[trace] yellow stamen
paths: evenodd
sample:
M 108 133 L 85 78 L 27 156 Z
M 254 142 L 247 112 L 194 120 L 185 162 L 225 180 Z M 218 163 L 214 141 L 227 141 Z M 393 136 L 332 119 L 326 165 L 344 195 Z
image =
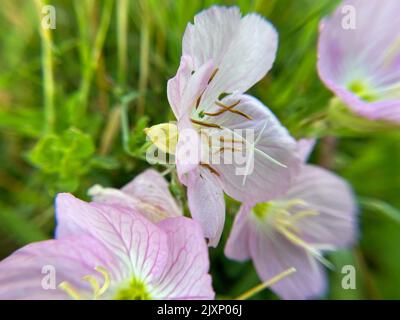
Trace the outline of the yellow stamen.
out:
M 71 284 L 66 281 L 64 281 L 58 285 L 58 287 L 66 292 L 69 296 L 75 300 L 82 300 L 82 298 L 80 294 L 78 292 Z
M 104 267 L 98 266 L 94 268 L 98 272 L 104 277 L 104 281 L 102 287 L 100 287 L 98 281 L 94 276 L 90 275 L 85 275 L 82 279 L 86 281 L 91 285 L 93 292 L 93 299 L 95 300 L 97 299 L 106 292 L 110 285 L 110 277 L 108 272 Z M 81 300 L 83 299 L 80 293 L 68 282 L 65 281 L 59 284 L 59 288 L 63 290 L 71 297 L 76 300 Z
M 235 299 L 238 300 L 245 300 L 249 298 L 263 290 L 275 284 L 290 275 L 296 272 L 296 268 L 292 267 L 277 275 L 265 282 L 260 284 L 244 293 Z
M 384 55 L 384 64 L 386 67 L 390 66 L 390 65 L 398 54 L 400 49 L 400 36 L 398 36 L 386 50 L 385 54 Z
M 110 276 L 107 270 L 104 268 L 100 266 L 98 266 L 94 269 L 97 271 L 102 274 L 104 278 L 104 282 L 102 287 L 99 289 L 98 294 L 100 296 L 105 293 L 108 288 L 109 288 L 110 284 Z
M 87 275 L 83 277 L 83 281 L 84 280 L 90 283 L 91 286 L 94 293 L 93 298 L 94 300 L 98 298 L 98 293 L 100 289 L 97 279 L 93 276 L 91 275 Z

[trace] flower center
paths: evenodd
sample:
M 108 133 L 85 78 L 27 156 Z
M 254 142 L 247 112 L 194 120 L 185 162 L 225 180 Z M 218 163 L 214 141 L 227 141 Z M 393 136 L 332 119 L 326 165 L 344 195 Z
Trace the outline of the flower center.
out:
M 260 226 L 261 231 L 265 233 L 271 234 L 271 227 L 285 237 L 290 242 L 302 248 L 322 263 L 329 267 L 331 266 L 330 262 L 325 259 L 317 248 L 315 244 L 310 244 L 301 238 L 301 229 L 299 225 L 299 221 L 319 215 L 319 212 L 311 208 L 308 203 L 301 199 L 292 199 L 284 201 L 273 201 L 264 203 L 260 203 L 253 207 L 252 212 L 258 226 Z M 328 247 L 327 245 L 323 245 L 324 247 Z
M 152 299 L 144 283 L 143 282 L 136 279 L 132 279 L 127 285 L 119 289 L 116 294 L 114 298 L 114 300 L 150 300 Z
M 372 89 L 370 85 L 364 81 L 360 80 L 354 80 L 348 85 L 348 89 L 356 95 L 361 99 L 367 102 L 373 102 L 378 100 L 378 96 L 377 95 Z

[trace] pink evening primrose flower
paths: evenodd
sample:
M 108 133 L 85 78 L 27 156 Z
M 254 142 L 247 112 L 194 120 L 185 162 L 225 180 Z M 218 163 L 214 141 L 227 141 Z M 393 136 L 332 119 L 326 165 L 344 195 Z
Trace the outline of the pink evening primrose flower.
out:
M 268 108 L 255 98 L 243 93 L 264 77 L 270 69 L 276 56 L 278 40 L 276 31 L 270 23 L 257 14 L 250 14 L 243 17 L 237 7 L 213 7 L 196 15 L 193 24 L 189 23 L 183 37 L 183 51 L 180 65 L 176 76 L 169 80 L 167 89 L 169 102 L 177 119 L 178 141 L 175 155 L 177 169 L 181 182 L 187 186 L 188 202 L 192 217 L 202 225 L 205 236 L 213 247 L 217 245 L 223 228 L 225 216 L 225 205 L 223 191 L 233 198 L 242 201 L 251 198 L 260 201 L 264 201 L 282 194 L 288 187 L 299 162 L 295 155 L 296 142 Z M 244 162 L 238 163 L 235 159 L 244 154 Z M 252 133 L 252 140 L 247 135 L 248 131 Z
M 134 178 L 132 181 L 120 189 L 108 188 L 104 188 L 98 185 L 93 186 L 89 191 L 89 194 L 92 198 L 94 202 L 104 203 L 123 206 L 139 212 L 151 221 L 156 223 L 168 217 L 177 217 L 182 216 L 182 210 L 177 204 L 170 192 L 168 187 L 168 183 L 158 171 L 152 169 L 148 169 Z
M 320 33 L 318 51 L 318 69 L 320 77 L 325 84 L 330 89 L 352 110 L 357 114 L 371 120 L 383 120 L 395 123 L 400 123 L 400 39 L 399 35 L 400 25 L 400 0 L 371 0 L 367 1 L 361 0 L 347 0 L 342 2 L 332 16 L 323 20 L 320 25 Z
M 201 229 L 195 221 L 184 217 L 167 218 L 156 224 L 148 220 L 140 213 L 127 207 L 112 204 L 98 203 L 87 203 L 76 198 L 69 194 L 58 194 L 56 201 L 58 225 L 56 231 L 56 239 L 30 244 L 18 250 L 0 263 L 0 299 L 124 299 L 128 300 L 149 299 L 214 299 L 214 294 L 208 273 L 209 265 L 207 248 Z
M 318 262 L 329 265 L 328 261 L 323 257 L 322 252 L 350 246 L 356 240 L 356 207 L 352 191 L 347 183 L 342 179 L 330 172 L 317 166 L 304 164 L 298 176 L 284 196 L 278 197 L 268 202 L 258 203 L 243 203 L 237 215 L 225 249 L 226 256 L 235 260 L 241 261 L 252 259 L 259 277 L 264 281 L 285 268 L 294 267 L 297 272 L 275 284 L 271 288 L 276 294 L 285 299 L 303 299 L 316 297 L 322 295 L 326 288 L 326 279 L 323 268 Z M 309 144 L 304 139 L 300 145 L 300 151 L 305 158 L 309 155 Z

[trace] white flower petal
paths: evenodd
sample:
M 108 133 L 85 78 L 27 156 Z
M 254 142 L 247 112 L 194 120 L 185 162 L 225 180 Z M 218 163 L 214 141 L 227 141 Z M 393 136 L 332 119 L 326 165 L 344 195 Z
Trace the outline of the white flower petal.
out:
M 209 60 L 212 59 L 218 71 L 204 93 L 201 104 L 208 110 L 221 93 L 243 93 L 264 77 L 271 68 L 276 55 L 278 40 L 277 32 L 269 22 L 257 14 L 249 14 L 242 18 L 239 10 L 235 7 L 228 8 L 215 6 L 196 15 L 193 24 L 189 24 L 185 32 L 183 40 L 183 55 L 191 56 L 196 70 Z
M 268 108 L 255 98 L 247 95 L 232 96 L 224 99 L 224 104 L 229 105 L 240 99 L 240 103 L 234 108 L 253 118 L 249 120 L 240 115 L 228 111 L 217 117 L 208 117 L 214 122 L 225 128 L 224 131 L 243 130 L 242 137 L 246 139 L 245 129 L 254 130 L 254 140 L 258 140 L 254 148 L 251 144 L 246 145 L 247 150 L 243 154 L 246 163 L 236 164 L 235 153 L 233 159 L 234 164 L 226 163 L 223 157 L 229 156 L 228 151 L 221 153 L 221 164 L 211 164 L 219 174 L 224 191 L 230 196 L 239 201 L 248 200 L 252 202 L 258 202 L 267 201 L 283 194 L 287 191 L 293 178 L 297 174 L 301 161 L 296 151 L 297 146 L 295 141 Z

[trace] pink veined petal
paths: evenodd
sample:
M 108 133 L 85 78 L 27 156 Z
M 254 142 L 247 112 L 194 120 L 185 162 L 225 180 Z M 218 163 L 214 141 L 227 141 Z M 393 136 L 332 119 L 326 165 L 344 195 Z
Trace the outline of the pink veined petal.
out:
M 165 266 L 168 250 L 166 243 L 166 235 L 155 225 L 149 221 L 140 214 L 126 208 L 115 205 L 110 205 L 94 203 L 87 203 L 76 198 L 69 194 L 58 194 L 56 201 L 56 213 L 58 222 L 56 233 L 58 239 L 62 239 L 67 236 L 87 234 L 97 239 L 117 256 L 123 266 L 127 270 L 133 275 L 139 278 L 143 278 L 155 276 L 161 272 Z
M 213 121 L 223 127 L 225 131 L 242 130 L 241 136 L 247 141 L 244 152 L 232 152 L 228 150 L 221 152 L 220 164 L 212 163 L 212 167 L 219 173 L 223 189 L 228 195 L 237 200 L 242 201 L 259 202 L 271 200 L 285 193 L 294 177 L 298 172 L 301 161 L 296 151 L 297 145 L 295 141 L 268 108 L 255 98 L 247 95 L 240 95 L 232 97 L 228 97 L 223 100 L 225 105 L 231 105 L 240 99 L 240 102 L 234 109 L 242 112 L 251 117 L 252 120 L 228 111 L 216 117 L 212 117 Z M 252 139 L 247 137 L 246 129 L 254 131 Z M 227 162 L 224 157 L 233 158 L 233 162 Z M 254 148 L 254 141 L 257 142 Z
M 168 81 L 167 88 L 167 92 L 168 98 L 178 122 L 186 118 L 186 119 L 190 117 L 190 112 L 195 105 L 198 99 L 203 93 L 214 70 L 215 66 L 212 60 L 208 60 L 196 70 L 191 69 L 189 74 L 190 59 L 183 56 L 180 68 L 179 68 L 176 76 Z
M 188 118 L 182 118 L 178 123 L 178 129 L 179 133 L 178 140 L 176 148 L 175 159 L 178 176 L 181 182 L 186 185 L 187 183 L 187 179 L 185 175 L 189 172 L 197 168 L 199 164 L 200 160 L 200 137 L 198 131 L 193 128 L 192 124 Z
M 271 68 L 276 55 L 278 40 L 277 33 L 272 25 L 258 14 L 251 14 L 241 17 L 238 7 L 222 7 L 214 6 L 196 15 L 193 24 L 188 25 L 183 38 L 183 55 L 192 56 L 195 70 L 212 58 L 218 71 L 203 95 L 201 104 L 208 110 L 221 93 L 243 93 L 261 79 Z
M 149 169 L 139 175 L 131 182 L 122 188 L 122 191 L 139 199 L 144 202 L 158 206 L 171 217 L 182 215 L 182 209 L 179 208 L 175 200 L 172 196 L 169 190 L 168 183 L 160 173 L 152 169 Z
M 251 233 L 250 240 L 250 251 L 256 270 L 262 281 L 266 281 L 287 269 L 292 267 L 296 268 L 296 272 L 278 282 L 270 288 L 283 299 L 303 299 L 319 297 L 324 294 L 327 286 L 327 282 L 323 268 L 315 259 L 309 256 L 305 250 L 291 243 L 285 238 L 271 229 L 272 233 L 264 234 L 261 230 Z
M 181 115 L 180 114 L 180 102 L 187 84 L 191 75 L 191 73 L 194 69 L 193 64 L 191 57 L 187 56 L 182 56 L 179 68 L 175 77 L 170 79 L 167 84 L 167 94 L 169 103 L 174 113 L 176 118 L 179 119 Z
M 215 294 L 212 288 L 210 275 L 208 274 L 209 268 L 208 250 L 200 225 L 193 220 L 183 217 L 164 219 L 159 223 L 159 227 L 167 233 L 169 250 L 168 261 L 165 271 L 162 275 L 153 281 L 155 289 L 154 293 L 156 298 L 179 299 L 214 299 Z
M 140 212 L 151 221 L 156 222 L 168 217 L 178 216 L 182 215 L 182 211 L 176 203 L 169 190 L 167 181 L 156 171 L 152 169 L 148 169 L 134 179 L 120 190 L 111 188 L 103 188 L 96 186 L 92 187 L 89 192 L 95 202 L 119 205 L 125 207 L 130 208 L 136 212 Z
M 301 139 L 297 141 L 297 145 L 299 154 L 301 159 L 305 162 L 307 162 L 308 159 L 311 153 L 312 153 L 316 143 L 316 139 L 312 138 L 308 139 Z
M 241 207 L 235 218 L 228 240 L 226 244 L 224 252 L 227 257 L 239 261 L 244 261 L 250 259 L 249 243 L 250 235 L 252 231 L 251 226 L 248 219 L 252 205 L 245 203 Z
M 321 244 L 329 244 L 336 248 L 341 248 L 351 246 L 357 239 L 357 209 L 353 193 L 350 187 L 346 181 L 332 173 L 324 169 L 311 165 L 305 165 L 302 169 L 294 184 L 289 190 L 285 198 L 288 199 L 301 199 L 308 203 L 310 207 L 318 212 L 318 215 L 307 217 L 298 221 L 297 225 L 301 231 L 302 238 L 310 243 Z
M 400 12 L 400 2 L 396 0 L 385 1 L 384 7 L 381 0 L 374 0 L 366 2 L 361 0 L 347 0 L 342 2 L 332 16 L 323 20 L 320 25 L 320 34 L 318 48 L 318 70 L 322 81 L 354 111 L 360 115 L 372 120 L 384 120 L 400 124 L 400 91 L 395 89 L 400 83 L 400 50 L 398 34 L 392 31 L 400 29 L 400 16 L 396 13 Z M 371 88 L 373 94 L 377 95 L 376 101 L 370 102 L 361 99 L 349 90 L 351 83 L 359 80 L 366 81 Z M 349 10 L 354 11 L 355 29 L 345 28 L 341 24 L 348 22 Z
M 176 164 L 179 177 L 182 183 L 186 184 L 184 175 L 188 172 L 196 168 L 199 162 L 199 137 L 190 120 L 191 110 L 195 105 L 197 100 L 202 94 L 211 76 L 214 69 L 214 65 L 212 61 L 208 61 L 197 70 L 188 80 L 179 103 L 179 108 L 178 129 L 179 133 L 175 156 L 176 158 Z
M 191 171 L 188 175 L 187 192 L 189 209 L 194 220 L 196 220 L 201 226 L 205 237 L 209 239 L 209 245 L 215 247 L 216 247 L 220 239 L 224 224 L 225 218 L 225 206 L 224 195 L 216 176 L 207 169 L 199 166 L 196 170 Z
M 60 240 L 51 240 L 30 244 L 18 250 L 0 263 L 0 299 L 27 299 L 40 300 L 71 299 L 70 295 L 57 287 L 61 282 L 66 281 L 85 299 L 92 299 L 93 291 L 88 282 L 81 279 L 87 275 L 91 275 L 102 285 L 104 278 L 94 269 L 99 266 L 105 268 L 109 273 L 112 283 L 124 277 L 124 272 L 119 263 L 108 249 L 103 246 L 97 239 L 89 236 L 74 236 L 64 238 Z M 54 275 L 54 283 L 50 279 Z

